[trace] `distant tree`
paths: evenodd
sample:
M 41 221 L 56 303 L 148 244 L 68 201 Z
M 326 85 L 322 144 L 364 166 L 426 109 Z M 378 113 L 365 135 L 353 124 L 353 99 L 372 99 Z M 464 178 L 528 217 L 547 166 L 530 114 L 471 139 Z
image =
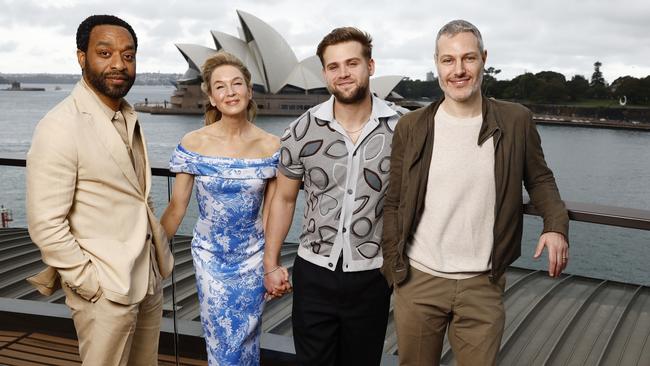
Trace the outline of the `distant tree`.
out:
M 610 88 L 611 92 L 616 95 L 621 95 L 621 93 L 627 92 L 632 84 L 640 84 L 640 80 L 634 77 L 630 76 L 624 76 L 616 79 L 611 83 Z
M 568 98 L 566 84 L 566 80 L 563 74 L 552 71 L 541 71 L 533 76 L 538 80 L 538 84 L 535 90 L 532 91 L 531 100 L 543 103 L 555 103 L 564 101 Z
M 502 71 L 493 67 L 488 67 L 490 68 L 484 69 L 484 72 L 482 86 L 482 91 L 484 95 L 490 97 L 494 97 L 494 88 L 497 83 L 495 76 Z
M 540 85 L 540 81 L 531 73 L 526 73 L 518 76 L 511 80 L 510 84 L 504 91 L 503 98 L 507 99 L 511 99 L 524 101 L 528 101 L 532 100 L 533 95 L 537 89 Z
M 605 87 L 606 83 L 601 71 L 600 70 L 600 66 L 601 68 L 602 64 L 599 60 L 594 63 L 594 71 L 591 78 L 590 85 L 592 87 L 601 86 Z
M 647 105 L 650 98 L 650 91 L 644 84 L 643 79 L 638 79 L 630 76 L 618 77 L 612 84 L 610 88 L 614 97 L 618 99 L 625 98 L 628 103 L 637 104 L 642 104 Z
M 597 60 L 594 64 L 594 71 L 592 75 L 590 83 L 590 87 L 587 94 L 590 98 L 595 99 L 606 99 L 612 96 L 607 88 L 607 84 L 600 70 L 602 63 Z
M 566 83 L 567 88 L 567 92 L 569 100 L 573 101 L 577 101 L 583 99 L 587 96 L 587 92 L 589 88 L 589 82 L 584 76 L 580 75 L 574 75 L 571 80 Z
M 439 86 L 437 78 L 432 81 L 412 80 L 408 79 L 409 80 L 403 80 L 395 87 L 394 91 L 408 99 L 418 99 L 424 97 L 434 99 L 438 98 L 443 94 Z
M 484 70 L 484 71 L 486 74 L 493 75 L 495 76 L 501 72 L 501 69 L 495 69 L 495 68 L 491 66 Z
M 566 79 L 564 75 L 560 73 L 552 71 L 542 71 L 535 74 L 535 78 L 548 82 L 557 81 L 562 84 L 566 83 Z
M 536 89 L 533 93 L 531 97 L 532 100 L 542 103 L 555 103 L 562 102 L 568 99 L 566 84 L 557 79 L 552 79 L 548 81 L 542 79 L 538 79 L 539 83 Z
M 646 105 L 650 105 L 650 75 L 644 78 L 640 79 L 641 87 L 643 91 L 642 98 L 642 103 Z
M 509 88 L 511 84 L 511 80 L 498 80 L 491 88 L 491 94 L 492 94 L 494 98 L 504 99 L 508 99 L 505 94 L 505 91 Z

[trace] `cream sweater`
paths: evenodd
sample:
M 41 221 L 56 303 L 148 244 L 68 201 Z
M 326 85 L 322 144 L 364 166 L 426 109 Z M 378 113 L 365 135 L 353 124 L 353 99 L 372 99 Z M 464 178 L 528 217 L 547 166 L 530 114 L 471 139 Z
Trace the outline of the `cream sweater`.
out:
M 435 276 L 453 279 L 462 279 L 469 278 L 487 271 L 491 268 L 490 256 L 493 245 L 493 233 L 495 200 L 494 151 L 493 139 L 489 138 L 479 147 L 477 143 L 483 116 L 468 118 L 455 118 L 440 108 L 435 117 L 435 137 L 429 174 L 423 214 L 407 252 L 413 267 Z

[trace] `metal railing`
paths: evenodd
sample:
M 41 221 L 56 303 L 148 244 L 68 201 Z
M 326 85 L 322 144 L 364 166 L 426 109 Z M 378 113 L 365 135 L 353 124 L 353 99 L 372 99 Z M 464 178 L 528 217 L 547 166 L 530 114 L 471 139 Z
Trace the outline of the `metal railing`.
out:
M 612 206 L 588 203 L 565 201 L 569 214 L 570 220 L 578 222 L 592 223 L 604 225 L 645 230 L 650 230 L 650 210 L 645 210 Z M 26 167 L 25 154 L 10 154 L 4 153 L 0 155 L 0 166 L 5 166 Z M 171 178 L 175 176 L 162 162 L 152 162 L 152 176 L 167 177 L 169 187 L 171 187 L 172 182 Z M 524 213 L 528 215 L 539 216 L 539 214 L 533 205 L 528 202 L 524 203 Z
M 565 201 L 571 221 L 650 231 L 650 211 L 637 209 L 609 206 L 596 204 Z M 163 319 L 161 330 L 161 343 L 167 342 L 173 344 L 175 355 L 179 354 L 179 344 L 183 349 L 180 353 L 192 353 L 199 352 L 202 346 L 200 325 L 185 320 L 177 322 L 175 318 L 171 319 Z M 291 338 L 268 333 L 262 336 L 263 357 L 267 357 L 267 361 L 276 364 L 291 364 L 291 355 L 293 347 Z M 171 193 L 172 181 L 175 174 L 168 170 L 165 163 L 153 162 L 152 176 L 167 177 L 167 199 L 169 200 Z M 15 154 L 2 153 L 0 157 L 0 166 L 26 167 L 25 154 Z M 0 312 L 11 311 L 18 312 L 20 300 L 13 300 L 7 299 L 8 308 L 0 307 Z M 540 216 L 534 206 L 527 202 L 522 209 L 526 215 Z M 397 356 L 386 355 L 381 365 L 392 365 L 397 363 Z M 52 304 L 36 306 L 38 315 L 43 316 L 44 306 L 52 306 Z M 172 296 L 175 297 L 175 282 L 172 278 Z M 58 318 L 60 319 L 52 323 L 61 326 L 62 319 Z M 175 312 L 177 305 L 174 298 L 173 302 L 173 311 Z M 55 317 L 66 317 L 61 315 L 49 314 Z M 61 308 L 54 312 L 62 313 Z M 31 317 L 25 315 L 25 319 Z

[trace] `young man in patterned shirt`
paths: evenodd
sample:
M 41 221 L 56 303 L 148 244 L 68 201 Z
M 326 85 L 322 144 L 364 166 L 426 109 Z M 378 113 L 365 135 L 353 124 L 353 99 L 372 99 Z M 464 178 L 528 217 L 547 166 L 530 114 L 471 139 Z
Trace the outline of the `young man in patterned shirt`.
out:
M 279 296 L 289 289 L 287 270 L 278 264 L 279 251 L 291 224 L 300 185 L 304 181 L 305 210 L 299 249 L 293 269 L 293 333 L 298 363 L 304 365 L 376 365 L 380 363 L 387 321 L 390 291 L 379 270 L 383 262 L 381 247 L 383 199 L 388 183 L 389 161 L 393 132 L 400 114 L 385 102 L 372 95 L 369 89 L 369 77 L 374 73 L 375 65 L 371 55 L 371 36 L 355 28 L 336 28 L 320 42 L 316 51 L 323 65 L 323 74 L 332 97 L 327 101 L 312 108 L 291 124 L 282 137 L 277 190 L 273 198 L 266 235 L 265 264 L 265 285 L 270 296 Z

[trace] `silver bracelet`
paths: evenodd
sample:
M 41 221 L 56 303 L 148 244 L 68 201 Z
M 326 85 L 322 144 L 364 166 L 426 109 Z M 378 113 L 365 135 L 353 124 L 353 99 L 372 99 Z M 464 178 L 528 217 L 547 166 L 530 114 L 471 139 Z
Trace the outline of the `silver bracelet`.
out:
M 280 268 L 282 267 L 278 265 L 279 266 L 277 266 L 272 270 L 268 272 L 266 272 L 265 271 L 264 276 L 266 276 L 274 272 Z

